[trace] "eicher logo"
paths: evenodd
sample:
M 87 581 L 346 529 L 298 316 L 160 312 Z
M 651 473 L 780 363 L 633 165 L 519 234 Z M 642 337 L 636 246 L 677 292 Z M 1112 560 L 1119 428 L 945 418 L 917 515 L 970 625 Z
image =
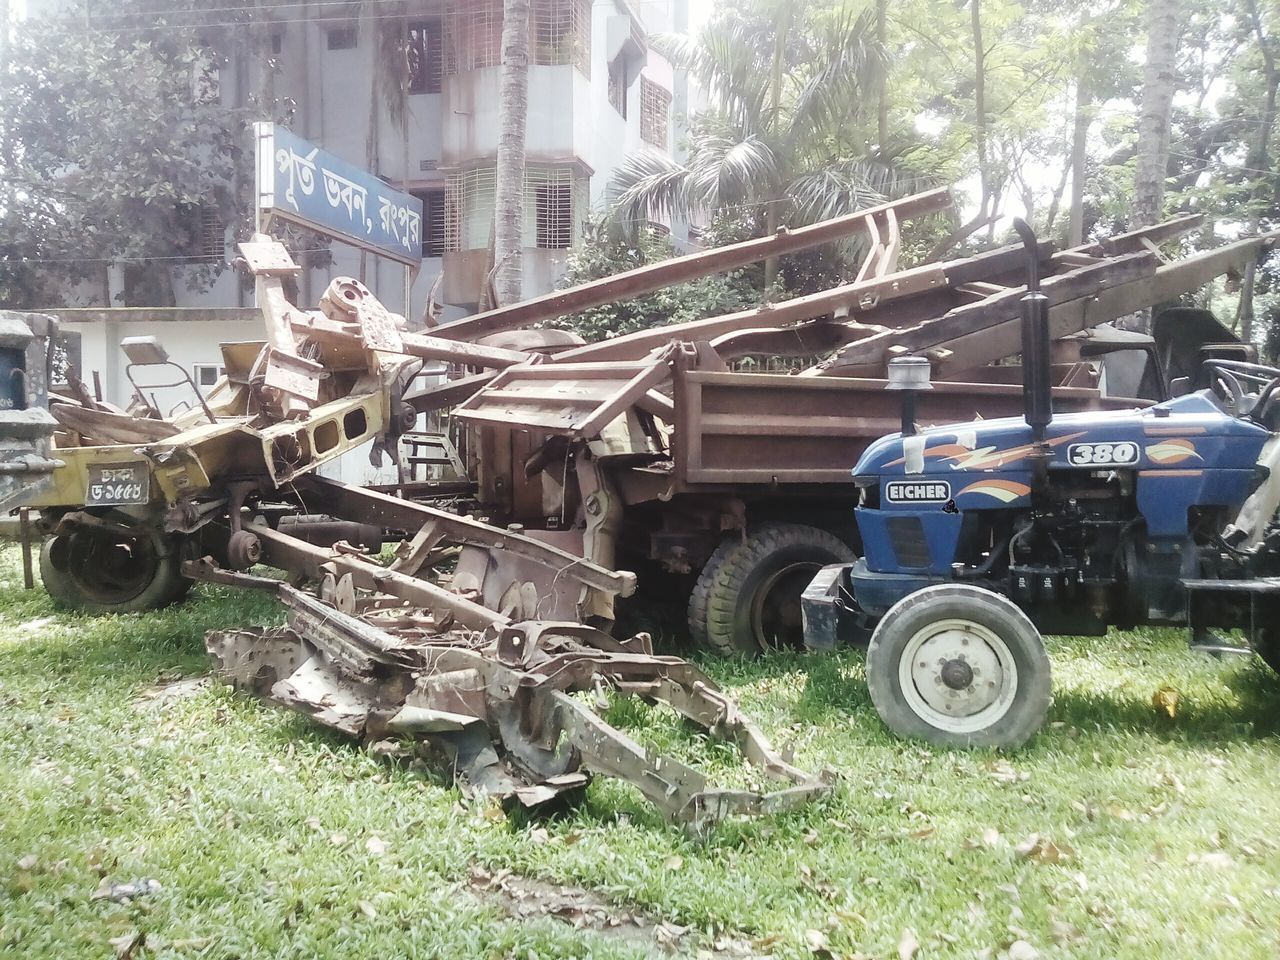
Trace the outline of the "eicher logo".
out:
M 894 481 L 886 484 L 884 490 L 886 500 L 892 503 L 945 503 L 951 499 L 951 487 L 947 481 Z

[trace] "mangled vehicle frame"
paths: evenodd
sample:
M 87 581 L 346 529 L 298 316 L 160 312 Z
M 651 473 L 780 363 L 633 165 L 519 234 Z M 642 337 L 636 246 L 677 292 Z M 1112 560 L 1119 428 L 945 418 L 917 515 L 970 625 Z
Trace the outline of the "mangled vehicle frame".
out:
M 298 271 L 281 244 L 262 236 L 241 247 L 265 320 L 266 342 L 223 345 L 226 378 L 170 420 L 141 397 L 128 412 L 112 408 L 81 387 L 51 401 L 57 467 L 32 501 L 46 537 L 40 564 L 48 591 L 67 604 L 98 612 L 144 609 L 177 599 L 194 579 L 274 591 L 289 611 L 283 629 L 221 631 L 207 641 L 224 674 L 246 689 L 370 741 L 407 739 L 443 751 L 461 779 L 479 789 L 537 804 L 582 786 L 586 771 L 624 777 L 669 815 L 691 823 L 785 807 L 827 793 L 831 782 L 790 765 L 698 668 L 679 658 L 655 656 L 646 637 L 614 640 L 615 602 L 637 593 L 636 566 L 656 561 L 688 591 L 691 633 L 714 650 L 751 652 L 799 637 L 801 592 L 819 566 L 853 558 L 851 463 L 861 446 L 898 427 L 898 401 L 882 391 L 887 360 L 907 352 L 929 357 L 940 377 L 916 411 L 921 422 L 1014 413 L 1021 401 L 1017 367 L 990 365 L 1015 353 L 1022 251 L 1012 248 L 898 270 L 900 222 L 948 203 L 940 190 L 820 224 L 685 257 L 415 334 L 355 280 L 334 280 L 314 312 L 288 302 L 285 282 Z M 1059 363 L 1057 401 L 1063 408 L 1142 403 L 1099 390 L 1099 366 L 1118 346 L 1093 332 L 1101 323 L 1187 292 L 1255 257 L 1270 238 L 1251 238 L 1180 260 L 1167 260 L 1158 246 L 1200 225 L 1193 216 L 1067 251 L 1040 245 Z M 756 260 L 847 237 L 859 238 L 866 253 L 855 280 L 839 288 L 746 312 L 581 345 L 562 333 L 516 328 Z M 599 717 L 591 701 L 605 691 L 664 703 L 710 732 L 734 740 L 777 789 L 724 790 L 672 758 L 654 757 Z M 422 411 L 447 411 L 470 461 L 464 475 L 376 492 L 318 476 L 317 468 L 365 444 L 394 458 Z M 824 358 L 790 375 L 731 371 L 735 359 L 762 356 Z M 133 366 L 173 366 L 157 343 L 123 343 Z M 450 363 L 455 377 L 412 387 L 426 360 Z M 260 562 L 285 571 L 287 583 L 247 572 Z M 389 563 L 375 559 L 386 539 L 400 543 Z

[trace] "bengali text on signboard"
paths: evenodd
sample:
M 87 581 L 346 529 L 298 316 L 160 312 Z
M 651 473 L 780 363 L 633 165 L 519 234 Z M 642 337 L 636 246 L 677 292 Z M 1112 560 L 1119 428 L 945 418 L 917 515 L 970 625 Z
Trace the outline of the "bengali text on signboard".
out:
M 256 123 L 258 204 L 262 212 L 297 222 L 325 234 L 415 267 L 421 263 L 422 201 L 392 188 L 379 178 L 348 163 L 274 123 Z

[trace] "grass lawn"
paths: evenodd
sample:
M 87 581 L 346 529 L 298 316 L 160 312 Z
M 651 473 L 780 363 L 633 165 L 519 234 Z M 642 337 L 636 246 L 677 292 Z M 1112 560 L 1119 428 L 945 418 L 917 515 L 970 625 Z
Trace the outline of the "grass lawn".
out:
M 0 563 L 0 957 L 509 957 L 688 955 L 806 957 L 948 957 L 1247 958 L 1280 956 L 1280 681 L 1256 660 L 1212 661 L 1187 651 L 1180 633 L 1161 631 L 1050 641 L 1057 693 L 1048 726 L 1026 750 L 1010 755 L 940 752 L 889 738 L 869 704 L 860 652 L 704 664 L 803 766 L 838 769 L 843 781 L 832 800 L 793 815 L 723 826 L 697 839 L 665 823 L 628 787 L 605 779 L 592 784 L 584 805 L 563 819 L 537 824 L 512 822 L 490 806 L 467 803 L 429 771 L 390 765 L 301 718 L 211 685 L 153 690 L 207 671 L 201 636 L 209 628 L 279 621 L 275 604 L 260 595 L 199 587 L 184 606 L 152 615 L 86 619 L 55 611 L 42 591 L 22 592 L 17 551 L 6 547 Z M 616 708 L 645 738 L 718 769 L 727 758 L 663 712 Z M 1151 696 L 1162 686 L 1178 692 L 1174 718 L 1153 709 Z M 109 897 L 113 884 L 157 881 L 134 899 Z

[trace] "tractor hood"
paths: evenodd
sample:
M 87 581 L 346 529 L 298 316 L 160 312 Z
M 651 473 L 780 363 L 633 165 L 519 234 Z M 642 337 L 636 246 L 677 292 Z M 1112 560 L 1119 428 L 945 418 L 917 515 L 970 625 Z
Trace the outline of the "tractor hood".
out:
M 1143 470 L 1220 468 L 1225 469 L 1252 469 L 1268 432 L 1260 426 L 1225 413 L 1206 390 L 1149 407 L 1127 411 L 1095 411 L 1056 415 L 1045 432 L 1052 454 L 1049 469 L 1104 469 L 1126 466 Z M 1022 418 L 1004 418 L 925 428 L 914 436 L 888 435 L 867 448 L 852 472 L 859 486 L 871 486 L 881 480 L 896 478 L 943 481 L 960 473 L 1029 473 L 1034 449 L 1032 430 Z M 929 501 L 941 495 L 924 482 L 901 485 L 901 496 Z

